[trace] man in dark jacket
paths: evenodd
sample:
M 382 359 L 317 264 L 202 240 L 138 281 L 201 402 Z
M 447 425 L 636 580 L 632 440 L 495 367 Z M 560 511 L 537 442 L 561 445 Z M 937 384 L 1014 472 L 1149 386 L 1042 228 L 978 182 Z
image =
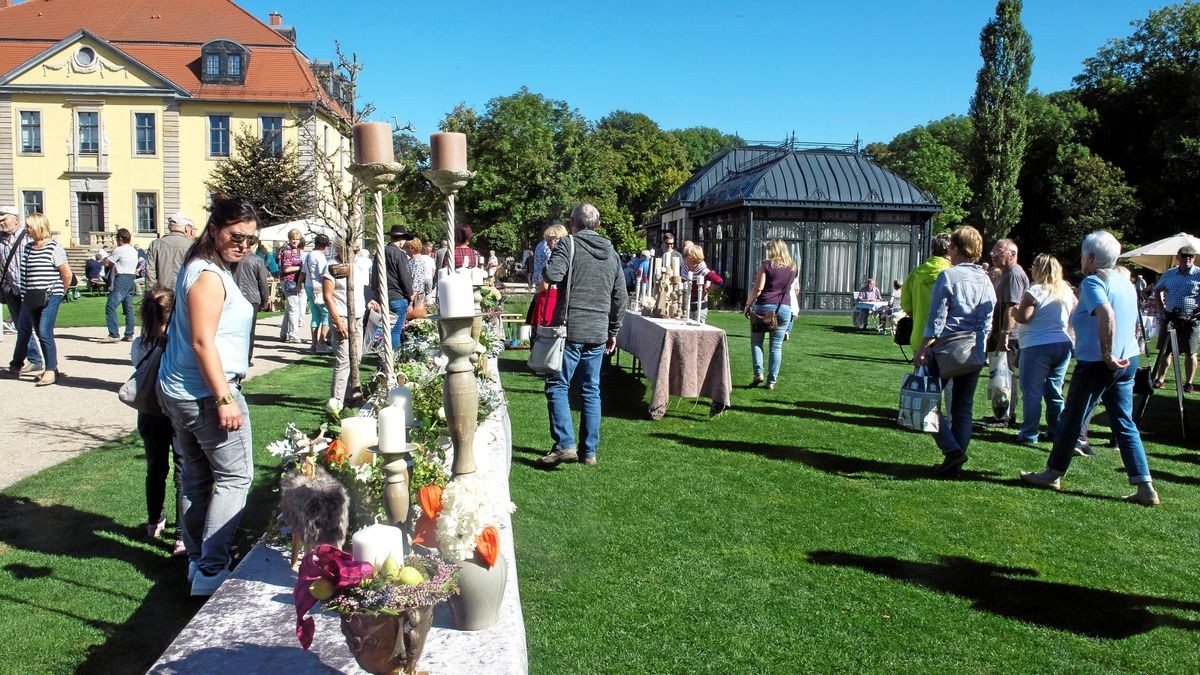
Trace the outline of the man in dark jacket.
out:
M 384 250 L 388 300 L 388 307 L 392 315 L 391 340 L 393 350 L 399 348 L 414 284 L 409 267 L 409 256 L 403 249 L 404 242 L 413 239 L 413 235 L 406 231 L 402 225 L 396 225 L 391 228 L 389 235 L 391 242 Z M 372 278 L 368 306 L 371 311 L 380 311 L 377 299 L 379 284 L 378 269 L 374 268 Z
M 551 467 L 563 462 L 579 461 L 595 466 L 601 426 L 600 373 L 603 356 L 613 352 L 628 298 L 619 258 L 610 241 L 595 232 L 600 223 L 599 211 L 590 203 L 580 203 L 571 214 L 572 236 L 563 238 L 552 252 L 543 272 L 544 281 L 552 285 L 559 285 L 558 300 L 554 317 L 554 325 L 566 325 L 566 340 L 561 371 L 546 378 L 545 387 L 550 419 L 550 433 L 555 445 L 550 452 L 538 460 L 541 465 Z M 582 392 L 581 439 L 577 447 L 568 397 L 571 382 L 579 380 Z M 571 277 L 569 289 L 566 283 L 569 268 Z
M 269 278 L 265 264 L 259 256 L 251 254 L 245 256 L 242 261 L 238 263 L 233 273 L 235 281 L 245 299 L 253 306 L 254 312 L 251 327 L 248 360 L 252 365 L 257 317 L 264 301 L 269 295 Z

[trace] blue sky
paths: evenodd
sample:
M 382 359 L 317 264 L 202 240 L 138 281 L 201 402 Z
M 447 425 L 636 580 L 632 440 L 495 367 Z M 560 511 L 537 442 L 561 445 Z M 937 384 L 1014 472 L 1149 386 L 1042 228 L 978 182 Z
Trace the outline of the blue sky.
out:
M 311 58 L 330 58 L 335 38 L 368 66 L 361 79 L 362 96 L 377 105 L 376 118 L 412 123 L 422 138 L 435 131 L 438 121 L 461 100 L 481 111 L 491 97 L 511 94 L 523 85 L 548 97 L 565 100 L 593 121 L 618 108 L 647 114 L 666 129 L 708 125 L 753 140 L 780 140 L 794 131 L 798 140 L 826 142 L 885 141 L 914 125 L 967 110 L 979 64 L 978 34 L 995 9 L 993 0 L 790 2 L 771 0 L 738 2 L 483 0 L 414 3 L 319 0 L 242 0 L 242 6 L 263 19 L 274 10 L 298 30 L 300 48 Z M 1031 85 L 1045 92 L 1067 88 L 1084 60 L 1109 39 L 1131 34 L 1130 22 L 1167 3 L 1142 0 L 1033 0 L 1025 3 L 1023 20 L 1033 39 L 1035 58 Z

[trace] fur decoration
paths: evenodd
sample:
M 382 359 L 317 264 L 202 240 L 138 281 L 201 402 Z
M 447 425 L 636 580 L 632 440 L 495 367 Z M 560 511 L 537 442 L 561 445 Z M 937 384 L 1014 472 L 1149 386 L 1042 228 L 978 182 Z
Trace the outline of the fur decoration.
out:
M 348 526 L 348 495 L 343 485 L 323 468 L 314 464 L 310 454 L 296 467 L 287 471 L 281 479 L 281 504 L 282 518 L 292 530 L 292 550 L 291 563 L 294 570 L 297 566 L 299 553 L 321 544 L 327 544 L 340 548 L 346 537 Z

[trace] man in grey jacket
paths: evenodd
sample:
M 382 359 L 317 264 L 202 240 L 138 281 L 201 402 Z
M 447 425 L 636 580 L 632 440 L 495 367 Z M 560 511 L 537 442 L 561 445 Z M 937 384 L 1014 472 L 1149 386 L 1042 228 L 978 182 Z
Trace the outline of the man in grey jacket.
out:
M 187 233 L 193 226 L 191 220 L 181 211 L 168 216 L 168 234 L 151 243 L 147 252 L 147 284 L 149 288 L 162 287 L 174 290 L 177 276 L 183 260 L 192 244 L 192 239 Z
M 242 261 L 238 263 L 233 272 L 234 279 L 244 298 L 253 306 L 254 312 L 251 326 L 248 356 L 248 362 L 252 364 L 257 319 L 257 315 L 264 301 L 269 295 L 269 277 L 265 264 L 258 255 L 252 253 L 245 256 Z
M 618 256 L 610 241 L 596 232 L 601 220 L 598 211 L 591 203 L 580 203 L 571 214 L 572 236 L 562 238 L 552 253 L 543 270 L 543 280 L 552 285 L 559 285 L 558 300 L 554 316 L 554 325 L 566 325 L 567 332 L 562 368 L 559 372 L 546 378 L 545 385 L 550 421 L 550 432 L 554 445 L 550 452 L 538 460 L 541 465 L 551 468 L 563 462 L 579 461 L 588 465 L 595 465 L 601 425 L 600 374 L 603 356 L 615 350 L 617 336 L 628 300 Z M 577 379 L 582 389 L 581 440 L 577 447 L 568 396 L 571 385 Z M 565 282 L 571 267 L 570 288 Z

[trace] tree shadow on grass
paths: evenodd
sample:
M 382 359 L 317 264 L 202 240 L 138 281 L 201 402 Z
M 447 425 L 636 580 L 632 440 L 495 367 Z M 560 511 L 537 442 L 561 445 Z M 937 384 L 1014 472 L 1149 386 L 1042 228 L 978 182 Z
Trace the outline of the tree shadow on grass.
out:
M 1200 478 L 1182 475 L 1157 469 L 1152 469 L 1151 474 L 1153 479 L 1183 485 L 1200 486 Z M 1125 474 L 1125 469 L 1122 467 L 1116 467 L 1113 472 Z
M 1171 454 L 1160 452 L 1151 452 L 1145 453 L 1149 456 L 1166 460 L 1200 465 L 1200 453 L 1186 451 L 1175 454 Z
M 903 364 L 909 362 L 897 353 L 897 356 L 890 358 L 867 356 L 844 354 L 820 354 L 815 356 L 819 358 L 855 362 L 864 362 L 894 364 Z
M 71 578 L 70 568 L 86 570 L 87 563 L 64 563 L 64 567 L 33 567 L 18 563 L 7 564 L 3 569 L 19 580 L 2 594 L 9 601 L 60 615 L 97 629 L 105 636 L 103 642 L 88 648 L 86 660 L 78 666 L 77 672 L 143 673 L 203 604 L 203 599 L 191 599 L 186 581 L 186 559 L 169 557 L 169 542 L 161 540 L 152 544 L 139 545 L 128 542 L 146 540 L 143 527 L 126 527 L 104 515 L 86 512 L 62 504 L 45 503 L 0 493 L 0 542 L 16 551 L 62 556 L 81 560 L 113 560 L 125 562 L 153 583 L 145 595 L 134 598 L 109 588 L 93 587 Z M 22 584 L 43 584 L 42 596 L 49 583 L 69 588 L 65 592 L 82 598 L 87 594 L 109 596 L 139 603 L 130 616 L 119 623 L 86 616 L 88 603 L 76 601 L 74 610 L 44 606 L 32 588 L 22 589 Z
M 1125 639 L 1161 626 L 1200 631 L 1200 622 L 1154 612 L 1153 608 L 1200 613 L 1200 603 L 1124 593 L 1035 579 L 1039 572 L 1032 569 L 997 565 L 956 556 L 939 556 L 939 563 L 926 563 L 889 557 L 876 557 L 836 551 L 812 551 L 807 557 L 812 564 L 855 568 L 972 601 L 974 609 L 1003 617 L 1085 636 L 1107 639 Z
M 837 402 L 811 401 L 797 401 L 789 406 L 752 406 L 738 405 L 734 409 L 741 412 L 764 415 L 776 415 L 804 419 L 815 419 L 858 426 L 877 428 L 889 424 L 895 425 L 896 410 L 888 408 L 866 406 Z
M 243 395 L 248 406 L 278 407 L 283 406 L 302 409 L 309 411 L 313 409 L 314 403 L 310 398 L 273 392 L 251 393 L 243 391 Z

